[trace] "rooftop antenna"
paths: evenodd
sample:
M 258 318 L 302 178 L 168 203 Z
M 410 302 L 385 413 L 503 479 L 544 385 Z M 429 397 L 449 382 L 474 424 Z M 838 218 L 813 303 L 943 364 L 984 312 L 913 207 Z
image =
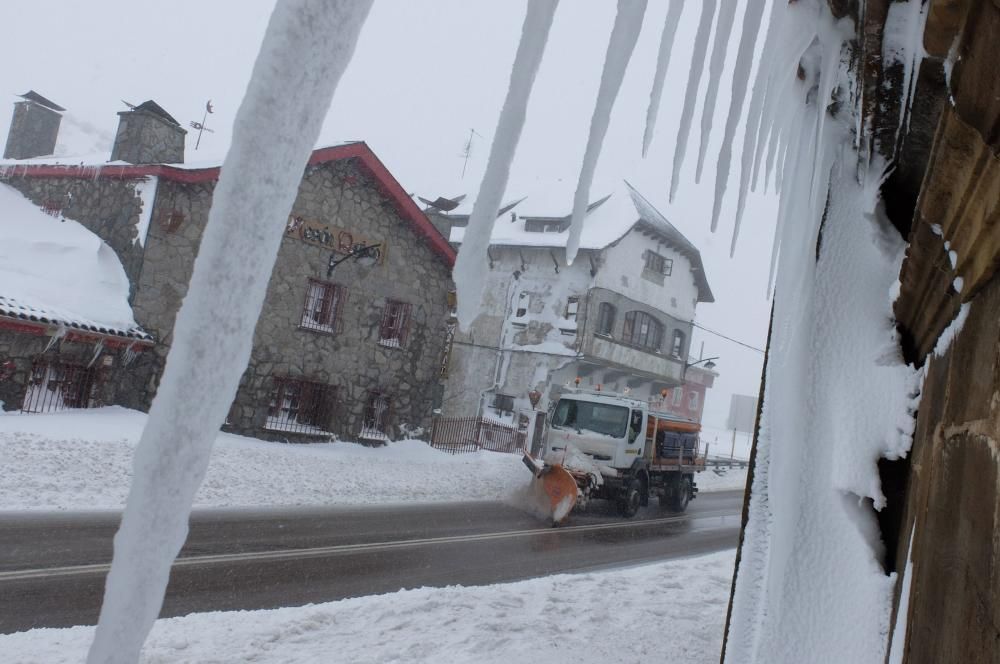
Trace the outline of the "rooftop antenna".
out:
M 464 158 L 462 173 L 462 180 L 464 177 L 470 155 L 471 157 L 474 136 L 482 137 L 474 128 L 470 128 L 470 133 L 467 141 L 464 147 L 462 154 Z
M 198 136 L 196 142 L 195 151 L 199 147 L 203 132 L 215 133 L 213 132 L 215 131 L 206 127 L 207 115 L 214 112 L 211 100 L 207 100 L 205 108 L 205 112 L 203 115 L 203 119 L 200 123 L 196 121 L 191 121 L 190 126 L 194 129 L 198 130 Z

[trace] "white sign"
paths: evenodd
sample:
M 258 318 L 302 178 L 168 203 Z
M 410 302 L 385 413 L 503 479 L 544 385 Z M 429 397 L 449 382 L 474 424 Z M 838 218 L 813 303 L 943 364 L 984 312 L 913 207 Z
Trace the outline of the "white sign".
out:
M 727 421 L 727 429 L 748 433 L 752 433 L 754 428 L 758 406 L 756 397 L 746 395 L 732 394 L 729 415 Z

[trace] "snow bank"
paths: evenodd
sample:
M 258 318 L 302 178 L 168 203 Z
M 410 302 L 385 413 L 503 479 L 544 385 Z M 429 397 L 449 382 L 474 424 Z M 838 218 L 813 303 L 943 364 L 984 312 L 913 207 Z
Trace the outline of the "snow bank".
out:
M 220 432 L 215 442 L 207 474 L 195 498 L 196 507 L 286 506 L 295 505 L 348 505 L 476 500 L 503 501 L 531 480 L 517 455 L 483 451 L 455 456 L 439 451 L 418 440 L 399 441 L 377 449 L 351 443 L 309 444 L 270 443 Z M 0 455 L 6 467 L 0 478 L 0 510 L 122 509 L 131 479 L 133 451 L 147 418 L 146 414 L 115 407 L 44 415 L 0 415 Z
M 137 327 L 128 301 L 129 283 L 123 267 L 115 252 L 96 235 L 76 221 L 60 219 L 44 212 L 15 189 L 5 184 L 0 184 L 0 303 L 7 309 L 22 307 L 30 308 L 49 319 L 129 332 Z
M 251 661 L 261 664 L 300 662 L 449 662 L 464 663 L 551 662 L 555 664 L 589 662 L 637 663 L 655 661 L 713 664 L 718 661 L 734 556 L 730 551 L 656 564 L 582 574 L 553 576 L 513 583 L 478 587 L 425 588 L 314 605 L 265 611 L 203 613 L 156 621 L 140 662 L 184 664 Z M 92 626 L 64 629 L 38 629 L 0 637 L 0 650 L 9 664 L 67 664 L 79 662 L 93 633 Z M 663 638 L 636 637 L 648 631 Z

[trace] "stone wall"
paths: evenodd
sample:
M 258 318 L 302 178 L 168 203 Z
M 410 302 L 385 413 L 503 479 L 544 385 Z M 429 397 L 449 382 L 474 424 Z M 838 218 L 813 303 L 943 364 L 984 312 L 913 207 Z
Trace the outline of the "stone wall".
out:
M 283 238 L 254 338 L 253 352 L 230 413 L 229 428 L 236 432 L 265 438 L 294 439 L 292 434 L 263 429 L 275 377 L 301 378 L 336 386 L 338 402 L 333 426 L 335 434 L 348 439 L 358 436 L 369 390 L 382 392 L 391 398 L 390 435 L 398 438 L 404 428 L 429 427 L 431 411 L 440 397 L 438 373 L 443 355 L 451 270 L 394 210 L 369 176 L 350 159 L 308 168 L 292 210 L 292 216 L 337 227 L 371 243 L 384 244 L 384 260 L 368 268 L 350 259 L 339 265 L 328 282 L 342 286 L 348 292 L 334 334 L 300 328 L 309 278 L 325 281 L 331 250 L 302 240 L 294 231 Z M 184 296 L 211 202 L 213 185 L 189 185 L 163 181 L 159 191 L 134 308 L 138 323 L 162 341 L 155 352 L 161 366 L 170 345 L 174 318 Z M 411 322 L 408 339 L 401 349 L 378 345 L 380 324 L 387 298 L 411 304 Z
M 138 225 L 142 211 L 142 200 L 136 190 L 138 183 L 151 184 L 146 181 L 105 178 L 42 177 L 29 177 L 15 176 L 2 181 L 18 190 L 38 206 L 56 215 L 78 222 L 101 238 L 115 251 L 122 263 L 130 282 L 130 299 L 134 298 L 136 286 L 143 259 L 143 245 L 138 239 Z

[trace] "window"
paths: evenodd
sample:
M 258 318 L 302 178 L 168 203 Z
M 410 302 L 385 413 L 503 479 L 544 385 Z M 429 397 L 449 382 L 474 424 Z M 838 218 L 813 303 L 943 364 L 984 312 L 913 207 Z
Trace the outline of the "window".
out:
M 266 430 L 318 435 L 329 435 L 336 399 L 336 387 L 318 382 L 301 379 L 282 377 L 275 377 L 270 395 L 268 413 L 264 426 Z
M 371 391 L 368 394 L 360 437 L 377 440 L 387 440 L 388 423 L 390 408 L 390 398 L 381 392 Z
M 665 276 L 670 276 L 672 272 L 672 259 L 651 251 L 646 251 L 644 258 L 645 260 L 644 269 L 653 273 Z
M 679 387 L 675 387 L 672 391 L 672 405 L 675 407 L 680 407 L 682 403 L 683 397 L 683 388 Z
M 698 392 L 693 391 L 689 393 L 688 408 L 691 411 L 696 411 L 699 406 L 700 397 Z
M 626 428 L 629 418 L 629 411 L 627 407 L 564 398 L 559 401 L 554 413 L 552 424 L 554 428 L 566 428 L 590 431 L 618 438 L 624 437 L 626 433 Z
M 599 305 L 598 312 L 598 316 L 596 334 L 612 336 L 616 315 L 616 307 L 608 302 L 603 302 Z
M 566 309 L 565 318 L 569 320 L 576 320 L 579 308 L 579 297 L 575 296 L 570 296 L 567 301 L 567 305 Z
M 685 337 L 684 333 L 676 329 L 673 334 L 673 338 L 671 348 L 671 356 L 677 359 L 681 359 L 683 355 Z
M 514 396 L 497 393 L 494 396 L 493 407 L 499 414 L 508 413 L 512 413 L 514 408 Z
M 410 309 L 410 304 L 388 299 L 384 310 L 380 328 L 379 344 L 388 347 L 401 347 L 405 344 L 409 329 Z
M 328 283 L 310 279 L 308 283 L 306 298 L 300 326 L 306 329 L 330 333 L 335 332 L 346 290 L 343 287 Z
M 95 407 L 101 405 L 95 397 L 95 393 L 99 377 L 96 369 L 87 366 L 37 360 L 33 366 L 21 410 L 25 412 L 48 412 L 69 409 Z
M 645 348 L 659 353 L 662 343 L 664 327 L 661 323 L 645 312 L 637 311 L 630 311 L 625 314 L 622 337 L 624 342 Z

